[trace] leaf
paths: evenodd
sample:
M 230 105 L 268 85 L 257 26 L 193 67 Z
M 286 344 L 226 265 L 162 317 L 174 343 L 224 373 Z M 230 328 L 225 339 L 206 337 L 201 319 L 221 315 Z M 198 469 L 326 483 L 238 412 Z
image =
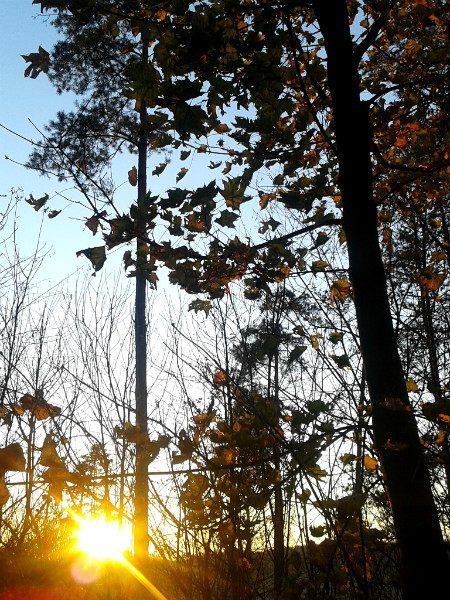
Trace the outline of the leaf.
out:
M 316 260 L 318 261 L 314 261 L 311 265 L 312 272 L 315 273 L 323 271 L 328 265 L 329 264 L 325 261 L 321 260 Z
M 223 227 L 234 228 L 235 226 L 234 224 L 237 219 L 239 219 L 239 215 L 227 210 L 222 210 L 219 218 L 215 219 L 215 222 L 219 225 Z
M 5 482 L 4 476 L 5 475 L 0 473 L 0 508 L 5 505 L 8 500 L 10 496 L 8 489 Z
M 57 444 L 53 439 L 53 434 L 47 434 L 44 440 L 39 461 L 42 466 L 49 467 L 59 467 L 64 464 L 59 456 L 58 456 L 56 448 Z
M 223 182 L 224 187 L 223 190 L 219 189 L 220 194 L 225 198 L 226 204 L 229 207 L 233 209 L 239 209 L 240 205 L 244 202 L 250 200 L 250 196 L 245 196 L 244 194 L 247 186 L 245 182 L 242 181 L 240 177 L 237 177 L 232 179 L 228 179 Z
M 295 495 L 298 500 L 302 503 L 306 504 L 309 499 L 311 495 L 311 491 L 308 489 L 303 489 L 301 493 L 296 493 Z
M 211 306 L 211 305 L 210 301 L 205 301 L 198 299 L 199 300 L 195 300 L 190 303 L 188 309 L 189 311 L 194 310 L 197 314 L 197 312 L 201 311 L 205 312 L 205 315 L 208 316 Z
M 313 537 L 315 537 L 319 538 L 325 535 L 326 531 L 326 527 L 325 525 L 322 525 L 318 526 L 310 526 L 310 532 Z
M 19 443 L 15 442 L 5 447 L 0 449 L 0 475 L 8 471 L 25 471 L 26 467 L 25 457 L 22 449 Z
M 183 161 L 187 159 L 190 155 L 191 154 L 191 150 L 186 151 L 186 150 L 182 151 L 181 150 L 180 156 L 180 160 Z
M 224 385 L 226 382 L 226 375 L 221 369 L 214 374 L 214 383 L 217 385 Z
M 348 518 L 354 514 L 359 512 L 366 502 L 368 497 L 368 492 L 364 493 L 358 493 L 349 495 L 341 498 L 337 500 L 336 507 L 340 518 Z
M 62 211 L 60 210 L 53 210 L 48 214 L 48 218 L 51 219 L 53 219 L 57 217 Z
M 337 364 L 338 368 L 350 368 L 351 366 L 349 358 L 346 354 L 342 354 L 344 355 L 329 355 L 329 357 L 333 359 L 333 361 Z
M 138 179 L 137 169 L 134 165 L 128 172 L 128 180 L 131 186 L 132 185 L 133 187 L 137 186 L 137 177 Z
M 355 455 L 347 453 L 346 453 L 339 457 L 339 458 L 343 464 L 347 465 L 352 463 L 357 460 L 357 457 Z
M 167 162 L 165 163 L 161 163 L 152 171 L 152 175 L 154 175 L 158 176 L 164 171 L 167 166 L 168 163 Z
M 191 458 L 191 454 L 181 453 L 179 454 L 173 454 L 171 459 L 172 465 L 175 465 L 180 464 Z
M 333 282 L 330 293 L 330 301 L 332 304 L 335 300 L 339 300 L 340 302 L 344 302 L 346 296 L 350 294 L 351 284 L 344 278 Z
M 25 198 L 25 201 L 33 207 L 35 211 L 38 211 L 45 205 L 49 198 L 49 194 L 46 194 L 42 197 L 36 200 L 34 198 L 32 194 L 31 193 L 29 199 Z
M 221 123 L 214 128 L 214 129 L 217 133 L 221 134 L 229 132 L 230 130 L 229 126 L 225 124 Z
M 181 168 L 176 177 L 176 181 L 177 183 L 182 179 L 183 179 L 186 174 L 187 174 L 188 170 L 189 169 L 182 167 L 184 168 Z
M 103 266 L 106 260 L 105 246 L 101 246 L 99 247 L 89 248 L 76 252 L 76 256 L 85 255 L 91 262 L 95 272 L 99 271 Z
M 408 378 L 405 383 L 407 392 L 411 392 L 419 390 L 415 382 L 410 378 Z
M 329 239 L 329 236 L 324 232 L 319 232 L 314 245 L 315 248 L 319 247 L 326 243 Z
M 296 360 L 301 357 L 304 352 L 307 348 L 307 346 L 301 345 L 297 345 L 290 353 L 289 357 L 288 364 L 291 364 Z
M 213 169 L 215 169 L 219 167 L 222 163 L 222 161 L 220 161 L 214 162 L 212 160 L 208 166 L 208 168 Z
M 364 465 L 365 469 L 369 471 L 373 471 L 376 470 L 378 463 L 376 459 L 368 456 L 364 456 Z
M 343 338 L 343 334 L 339 332 L 332 332 L 328 338 L 329 341 L 334 345 L 341 341 Z
M 107 212 L 106 211 L 102 211 L 102 212 L 95 215 L 94 215 L 85 221 L 85 225 L 93 234 L 94 235 L 97 233 L 99 225 L 101 228 L 101 224 L 100 219 L 106 216 Z
M 27 55 L 21 55 L 25 61 L 30 63 L 27 67 L 24 73 L 24 77 L 31 77 L 31 79 L 35 79 L 41 72 L 47 73 L 49 68 L 49 60 L 50 56 L 48 52 L 40 46 L 37 53 L 31 53 Z

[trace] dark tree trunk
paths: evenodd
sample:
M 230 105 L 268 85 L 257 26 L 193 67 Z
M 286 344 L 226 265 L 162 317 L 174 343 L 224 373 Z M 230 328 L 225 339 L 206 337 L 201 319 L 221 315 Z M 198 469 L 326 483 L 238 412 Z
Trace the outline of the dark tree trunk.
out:
M 432 494 L 429 475 L 422 451 L 415 417 L 410 407 L 391 317 L 385 276 L 378 237 L 376 208 L 374 204 L 371 173 L 370 134 L 367 109 L 360 98 L 358 70 L 353 54 L 346 0 L 314 0 L 313 6 L 326 47 L 329 89 L 331 93 L 339 168 L 339 175 L 343 209 L 343 224 L 347 240 L 350 273 L 367 384 L 371 401 L 374 438 L 391 506 L 398 545 L 402 556 L 404 590 L 408 599 L 432 597 L 446 588 L 449 563 Z M 386 399 L 400 399 L 404 409 L 393 410 L 394 401 L 388 409 Z
M 135 336 L 136 370 L 135 400 L 136 406 L 136 424 L 140 433 L 136 446 L 135 502 L 134 525 L 134 553 L 138 566 L 142 570 L 148 554 L 148 495 L 149 491 L 148 478 L 148 436 L 147 413 L 147 334 L 146 311 L 146 278 L 144 272 L 139 269 L 139 262 L 146 259 L 146 251 L 142 252 L 145 243 L 138 236 L 137 243 L 137 266 L 135 300 Z M 147 137 L 141 133 L 138 144 L 138 207 L 141 203 L 147 191 Z M 148 61 L 148 48 L 144 41 L 141 60 L 144 64 Z M 142 122 L 146 113 L 145 100 L 141 99 L 140 116 Z M 145 238 L 145 223 L 140 223 L 137 227 L 144 240 Z

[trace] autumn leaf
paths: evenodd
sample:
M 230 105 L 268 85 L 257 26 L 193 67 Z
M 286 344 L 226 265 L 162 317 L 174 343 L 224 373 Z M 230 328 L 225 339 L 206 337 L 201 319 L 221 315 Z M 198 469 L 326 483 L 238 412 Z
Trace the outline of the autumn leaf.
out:
M 311 269 L 313 273 L 315 273 L 323 271 L 328 265 L 329 264 L 325 261 L 321 260 L 316 260 L 318 261 L 314 261 L 311 265 Z
M 318 526 L 310 526 L 310 532 L 313 537 L 315 537 L 319 538 L 325 535 L 326 531 L 326 527 L 325 525 L 322 525 Z
M 53 210 L 48 213 L 48 217 L 49 219 L 53 219 L 57 217 L 62 211 L 60 210 Z
M 214 383 L 217 385 L 224 385 L 226 381 L 226 375 L 221 369 L 214 374 Z
M 25 201 L 34 208 L 35 211 L 39 211 L 47 202 L 49 198 L 49 195 L 47 194 L 38 199 L 34 199 L 33 195 L 31 193 L 29 199 L 25 198 Z
M 204 301 L 200 299 L 198 299 L 193 301 L 189 304 L 188 311 L 194 310 L 196 312 L 203 311 L 207 317 L 211 308 L 211 304 L 209 300 Z
M 376 470 L 378 463 L 376 459 L 369 456 L 364 456 L 364 466 L 367 471 L 372 471 Z
M 95 272 L 99 271 L 103 266 L 106 260 L 105 246 L 99 246 L 101 247 L 88 248 L 77 252 L 76 255 L 78 257 L 81 255 L 85 255 L 91 262 Z
M 152 175 L 154 175 L 158 176 L 164 171 L 167 166 L 168 163 L 167 162 L 165 163 L 161 163 L 152 171 Z
M 415 382 L 410 378 L 408 378 L 405 383 L 407 392 L 417 391 L 418 389 L 418 388 Z
M 5 505 L 8 500 L 10 496 L 8 489 L 5 482 L 4 475 L 5 474 L 0 474 L 0 508 Z
M 343 302 L 350 293 L 351 288 L 351 284 L 345 279 L 340 279 L 332 283 L 330 294 L 330 302 L 332 303 L 338 300 Z
M 0 474 L 3 474 L 7 471 L 25 471 L 26 466 L 24 453 L 19 443 L 15 442 L 15 443 L 10 444 L 5 447 L 0 449 Z
M 128 180 L 131 186 L 132 185 L 134 188 L 137 184 L 137 169 L 134 165 L 128 172 Z
M 176 177 L 176 181 L 177 183 L 182 179 L 183 179 L 186 174 L 187 174 L 188 170 L 189 169 L 182 167 L 184 168 L 181 168 Z
M 60 467 L 63 463 L 60 457 L 58 456 L 56 448 L 57 444 L 53 439 L 53 434 L 47 434 L 44 440 L 39 461 L 42 466 L 49 467 Z
M 24 73 L 24 77 L 29 77 L 34 80 L 41 72 L 47 73 L 49 68 L 49 62 L 50 56 L 48 52 L 39 45 L 38 52 L 27 54 L 29 55 L 20 55 L 25 61 L 30 63 L 27 67 Z
M 332 332 L 328 338 L 329 341 L 334 345 L 341 341 L 343 337 L 343 334 L 339 332 Z
M 42 401 L 35 404 L 33 408 L 29 410 L 38 421 L 44 420 L 48 418 L 57 416 L 61 413 L 61 409 L 54 405 Z
M 430 266 L 422 269 L 418 272 L 414 274 L 416 280 L 422 288 L 422 295 L 425 295 L 427 290 L 434 291 L 438 290 L 441 285 L 446 277 L 446 273 L 437 273 L 433 272 L 433 268 Z
M 93 234 L 94 235 L 97 233 L 99 225 L 101 228 L 101 218 L 106 217 L 107 213 L 106 211 L 102 211 L 102 212 L 94 215 L 85 221 L 85 225 Z

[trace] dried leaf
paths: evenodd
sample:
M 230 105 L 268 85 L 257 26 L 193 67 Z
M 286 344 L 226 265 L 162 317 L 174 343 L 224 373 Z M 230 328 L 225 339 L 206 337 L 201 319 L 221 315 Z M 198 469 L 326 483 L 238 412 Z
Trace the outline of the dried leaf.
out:
M 132 185 L 134 188 L 137 184 L 137 170 L 135 166 L 133 166 L 128 172 L 128 180 L 131 186 Z
M 24 454 L 20 444 L 16 442 L 9 445 L 4 448 L 0 449 L 0 473 L 3 473 L 7 471 L 25 471 L 26 463 Z

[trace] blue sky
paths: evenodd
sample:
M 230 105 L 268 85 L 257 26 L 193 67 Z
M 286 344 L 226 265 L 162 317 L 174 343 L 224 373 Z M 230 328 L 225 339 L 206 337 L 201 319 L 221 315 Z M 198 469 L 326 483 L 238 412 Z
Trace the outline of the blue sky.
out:
M 26 63 L 21 55 L 36 51 L 40 45 L 49 51 L 57 38 L 55 29 L 50 25 L 48 16 L 40 14 L 39 5 L 33 5 L 31 0 L 0 0 L 1 13 L 0 28 L 1 38 L 0 85 L 0 123 L 24 137 L 36 140 L 40 137 L 33 124 L 40 129 L 62 108 L 71 106 L 73 100 L 58 95 L 45 76 L 41 75 L 36 79 L 24 78 Z M 78 217 L 76 209 L 55 194 L 62 193 L 70 197 L 73 193 L 68 186 L 40 176 L 13 162 L 22 163 L 26 161 L 31 148 L 28 142 L 0 128 L 0 195 L 0 207 L 6 203 L 12 189 L 22 188 L 26 197 L 32 194 L 36 199 L 46 193 L 52 198 L 52 208 L 66 208 L 59 218 L 52 221 L 42 215 L 42 211 L 36 212 L 25 203 L 19 204 L 17 230 L 18 242 L 21 252 L 25 255 L 33 251 L 42 222 L 41 240 L 45 241 L 45 248 L 51 252 L 52 258 L 47 263 L 46 276 L 54 281 L 65 276 L 82 266 L 80 258 L 77 262 L 75 251 L 93 245 L 100 245 L 101 241 L 96 242 L 80 222 L 73 222 Z M 12 161 L 5 160 L 6 154 Z

